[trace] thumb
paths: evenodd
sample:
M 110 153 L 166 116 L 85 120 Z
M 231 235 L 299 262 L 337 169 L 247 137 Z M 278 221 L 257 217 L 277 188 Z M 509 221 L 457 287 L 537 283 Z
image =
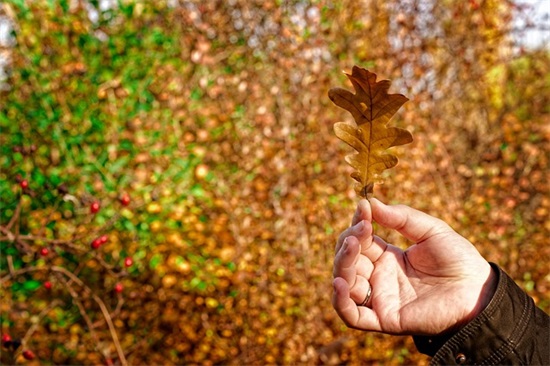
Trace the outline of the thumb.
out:
M 453 232 L 452 228 L 443 221 L 439 219 L 405 205 L 387 205 L 375 198 L 370 198 L 373 219 L 379 224 L 384 227 L 396 230 L 409 240 L 416 243 L 421 242 L 437 234 L 448 232 Z

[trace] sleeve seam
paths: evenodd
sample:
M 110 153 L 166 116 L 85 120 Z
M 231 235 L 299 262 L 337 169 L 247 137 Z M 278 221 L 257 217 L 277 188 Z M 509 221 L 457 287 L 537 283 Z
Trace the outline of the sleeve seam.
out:
M 531 312 L 530 311 L 531 305 L 529 300 L 526 295 L 523 298 L 524 301 L 522 314 L 520 319 L 511 334 L 507 339 L 505 343 L 498 349 L 488 358 L 481 363 L 483 365 L 487 364 L 489 365 L 496 364 L 509 353 L 515 350 L 515 348 L 524 336 L 527 329 L 527 325 L 529 321 Z M 507 287 L 510 287 L 510 284 L 508 283 Z
M 458 349 L 463 342 L 474 335 L 488 321 L 494 316 L 505 296 L 512 288 L 510 281 L 505 273 L 497 265 L 490 263 L 492 268 L 499 276 L 497 288 L 493 298 L 484 310 L 471 322 L 459 331 L 446 342 L 443 345 L 434 355 L 430 364 L 434 364 L 445 360 L 445 355 L 453 352 L 454 349 Z M 484 364 L 491 362 L 497 362 L 509 353 L 513 348 L 513 344 L 523 337 L 526 330 L 526 322 L 529 318 L 529 314 L 528 310 L 529 306 L 528 300 L 524 296 L 523 311 L 517 326 L 509 337 L 503 340 L 505 343 L 495 351 L 486 359 L 480 362 Z M 522 331 L 515 338 L 514 335 L 519 328 Z

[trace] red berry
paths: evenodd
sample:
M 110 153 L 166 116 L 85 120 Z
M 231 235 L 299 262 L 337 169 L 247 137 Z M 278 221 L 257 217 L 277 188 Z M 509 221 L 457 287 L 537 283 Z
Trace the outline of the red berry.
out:
M 11 336 L 8 334 L 3 334 L 1 340 L 2 345 L 7 348 L 12 340 Z
M 101 245 L 102 244 L 100 240 L 100 238 L 97 238 L 93 240 L 91 244 L 92 249 L 98 249 Z
M 120 199 L 121 204 L 125 206 L 129 205 L 131 201 L 130 196 L 128 194 L 124 194 Z
M 43 247 L 42 249 L 41 247 L 40 254 L 43 256 L 47 256 L 49 253 L 49 249 L 47 247 Z
M 98 241 L 102 244 L 104 244 L 108 241 L 108 237 L 107 235 L 103 235 L 97 239 L 95 240 L 100 240 Z
M 52 286 L 52 283 L 50 281 L 46 281 L 45 283 L 44 281 L 44 286 L 47 290 L 51 290 Z
M 96 213 L 99 211 L 100 207 L 100 206 L 99 202 L 96 201 L 92 203 L 90 209 L 91 213 L 95 214 Z
M 22 353 L 23 357 L 28 360 L 33 360 L 35 357 L 34 353 L 30 350 L 24 350 Z
M 27 180 L 25 179 L 21 181 L 20 184 L 21 188 L 23 189 L 27 189 L 29 186 L 29 184 Z
M 131 257 L 126 257 L 124 260 L 124 265 L 127 267 L 129 267 L 133 265 L 133 261 Z
M 123 289 L 123 285 L 121 283 L 117 283 L 114 287 L 114 291 L 117 293 L 122 293 Z

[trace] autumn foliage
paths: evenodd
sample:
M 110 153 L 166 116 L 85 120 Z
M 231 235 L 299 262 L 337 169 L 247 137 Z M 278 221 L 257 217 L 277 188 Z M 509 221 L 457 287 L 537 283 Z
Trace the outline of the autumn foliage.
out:
M 117 1 L 110 8 L 97 1 L 7 1 L 0 5 L 1 19 L 12 32 L 2 39 L 3 72 L 0 76 L 0 321 L 2 336 L 1 363 L 56 364 L 218 364 L 241 365 L 280 364 L 427 364 L 428 359 L 416 351 L 410 337 L 395 337 L 347 329 L 331 307 L 332 259 L 336 238 L 349 224 L 358 198 L 348 178 L 354 169 L 341 160 L 351 149 L 334 135 L 334 122 L 356 123 L 326 96 L 332 87 L 353 88 L 344 74 L 356 65 L 392 81 L 391 92 L 411 98 L 393 116 L 389 127 L 409 130 L 415 140 L 409 145 L 392 147 L 388 152 L 400 158 L 398 167 L 379 172 L 373 194 L 384 202 L 408 204 L 443 219 L 473 243 L 486 258 L 501 265 L 544 310 L 549 311 L 550 162 L 549 51 L 517 44 L 521 31 L 514 20 L 530 19 L 530 8 L 509 0 L 447 1 L 356 0 L 322 1 Z M 378 228 L 376 233 L 402 248 L 410 244 L 395 234 Z

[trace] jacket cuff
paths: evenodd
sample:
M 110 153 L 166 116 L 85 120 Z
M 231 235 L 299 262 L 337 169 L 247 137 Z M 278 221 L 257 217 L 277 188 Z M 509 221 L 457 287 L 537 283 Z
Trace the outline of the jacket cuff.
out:
M 524 336 L 535 312 L 535 306 L 533 300 L 501 269 L 494 262 L 490 264 L 498 278 L 497 287 L 492 299 L 483 311 L 475 318 L 457 332 L 446 335 L 436 336 L 413 336 L 417 349 L 422 353 L 432 356 L 431 364 L 501 364 L 506 360 L 510 360 L 510 353 L 515 351 L 518 344 L 524 342 Z

